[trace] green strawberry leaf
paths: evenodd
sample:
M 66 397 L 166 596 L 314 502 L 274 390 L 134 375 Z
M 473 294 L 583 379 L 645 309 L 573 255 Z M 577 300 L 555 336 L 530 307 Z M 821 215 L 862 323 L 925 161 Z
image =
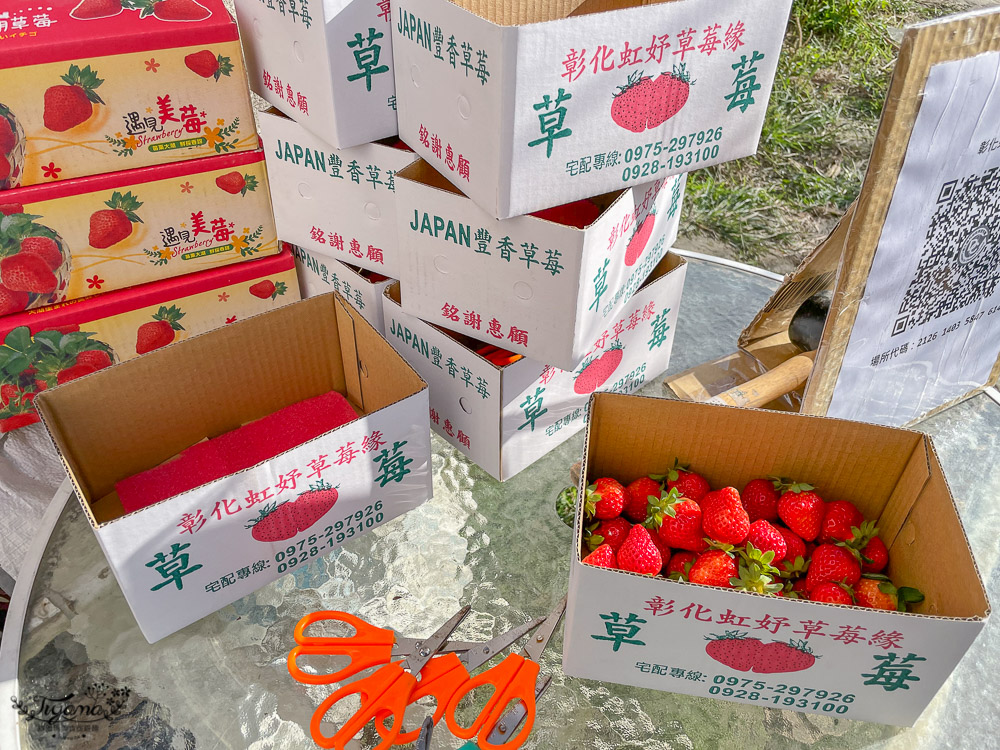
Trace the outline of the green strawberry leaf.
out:
M 22 352 L 26 353 L 31 349 L 32 341 L 29 328 L 26 326 L 19 326 L 9 332 L 4 341 L 4 345 L 18 352 Z

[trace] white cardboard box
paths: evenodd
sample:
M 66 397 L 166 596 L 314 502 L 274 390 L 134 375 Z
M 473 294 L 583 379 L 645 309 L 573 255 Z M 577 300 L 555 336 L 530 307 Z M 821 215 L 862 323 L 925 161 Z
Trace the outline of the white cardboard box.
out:
M 393 4 L 393 50 L 401 138 L 493 217 L 506 218 L 755 153 L 785 31 L 791 0 L 675 0 L 636 4 L 623 0 L 593 0 L 589 2 L 473 3 L 463 0 L 400 0 Z
M 752 478 L 776 474 L 812 482 L 826 497 L 853 501 L 869 519 L 876 519 L 890 556 L 886 572 L 897 584 L 919 588 L 927 598 L 908 614 L 760 595 L 594 567 L 581 562 L 582 516 L 577 512 L 564 640 L 563 665 L 566 675 L 757 705 L 895 725 L 913 725 L 965 653 L 989 617 L 989 603 L 944 474 L 930 438 L 922 433 L 821 417 L 601 393 L 592 399 L 580 488 L 604 475 L 628 482 L 648 473 L 659 473 L 678 456 L 707 478 L 713 487 L 742 487 Z M 729 633 L 766 644 L 794 641 L 813 653 L 809 656 L 799 649 L 794 670 L 756 657 L 751 671 L 738 671 L 715 660 L 706 649 L 708 638 Z
M 384 295 L 386 337 L 428 384 L 432 427 L 496 479 L 507 480 L 584 428 L 590 392 L 600 389 L 628 394 L 660 375 L 668 367 L 686 269 L 686 261 L 670 252 L 629 300 L 617 319 L 593 342 L 588 358 L 574 371 L 565 371 L 527 358 L 499 367 L 475 352 L 482 345 L 462 335 L 459 340 L 439 328 L 404 312 L 399 305 L 399 284 L 390 285 Z M 589 365 L 592 369 L 582 378 Z
M 532 216 L 496 220 L 457 190 L 422 159 L 397 174 L 397 217 L 403 309 L 411 315 L 563 369 L 574 370 L 603 329 L 608 326 L 671 246 L 676 237 L 685 177 L 671 177 L 591 199 L 601 210 L 599 217 L 583 229 Z
M 371 271 L 364 270 L 318 253 L 312 253 L 297 246 L 286 243 L 294 258 L 299 285 L 303 299 L 335 291 L 344 296 L 380 334 L 385 335 L 382 296 L 384 289 L 395 280 L 388 278 L 373 280 Z
M 285 114 L 301 122 L 305 128 L 336 148 L 348 148 L 397 134 L 397 124 L 390 28 L 389 0 L 324 1 L 320 0 L 234 0 L 251 89 Z
M 323 142 L 296 122 L 270 110 L 259 114 L 259 128 L 264 147 L 278 237 L 299 247 L 393 277 L 398 277 L 398 256 L 396 234 L 396 172 L 418 159 L 411 150 L 379 143 L 371 143 L 340 151 Z
M 289 305 L 180 342 L 44 392 L 35 403 L 58 449 L 84 509 L 144 636 L 152 643 L 246 595 L 312 559 L 421 504 L 432 495 L 427 385 L 364 319 L 338 295 L 329 294 Z M 114 482 L 164 462 L 194 444 L 331 389 L 346 395 L 361 417 L 255 466 L 125 515 Z M 317 522 L 283 542 L 257 541 L 249 526 L 263 508 L 295 498 L 321 480 L 337 488 L 339 499 Z M 151 398 L 150 393 L 171 393 L 171 398 Z

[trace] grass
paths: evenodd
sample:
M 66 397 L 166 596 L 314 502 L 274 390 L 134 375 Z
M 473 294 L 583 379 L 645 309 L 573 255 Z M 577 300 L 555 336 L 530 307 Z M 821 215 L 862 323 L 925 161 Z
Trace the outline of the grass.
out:
M 859 193 L 897 51 L 891 32 L 909 22 L 943 14 L 947 9 L 926 7 L 915 0 L 795 0 L 757 155 L 691 173 L 688 178 L 686 205 L 682 233 L 689 235 L 702 233 L 733 246 L 735 257 L 746 262 L 759 263 L 809 251 Z

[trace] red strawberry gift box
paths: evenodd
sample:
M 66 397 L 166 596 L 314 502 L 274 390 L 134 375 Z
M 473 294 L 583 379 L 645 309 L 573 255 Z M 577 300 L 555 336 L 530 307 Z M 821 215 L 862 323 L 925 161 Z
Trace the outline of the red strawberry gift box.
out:
M 54 0 L 37 6 L 6 3 L 0 27 L 0 189 L 46 183 L 212 155 L 254 149 L 257 144 L 237 29 L 221 0 Z
M 0 316 L 31 309 L 277 253 L 278 249 L 271 212 L 263 152 L 258 150 L 5 191 L 0 194 Z
M 468 3 L 452 0 L 401 0 L 394 4 L 392 41 L 400 137 L 491 216 L 506 218 L 753 154 L 756 149 L 791 6 L 791 0 L 668 0 L 596 2 Z
M 566 620 L 563 667 L 572 676 L 842 718 L 912 726 L 984 627 L 991 608 L 931 438 L 919 432 L 821 417 L 601 393 L 592 400 L 579 493 Z
M 623 190 L 509 219 L 497 220 L 459 192 L 430 163 L 420 160 L 396 174 L 396 215 L 403 311 L 425 321 L 566 370 L 576 370 L 602 332 L 613 328 L 626 304 L 671 246 L 676 237 L 685 176 L 666 177 Z
M 197 273 L 0 318 L 0 433 L 38 422 L 33 401 L 40 392 L 189 337 L 300 299 L 292 255 L 287 251 L 278 255 Z
M 152 643 L 217 610 L 428 500 L 432 494 L 426 384 L 366 321 L 338 295 L 326 294 L 263 313 L 79 378 L 36 397 L 37 408 L 67 467 L 85 512 L 144 636 Z

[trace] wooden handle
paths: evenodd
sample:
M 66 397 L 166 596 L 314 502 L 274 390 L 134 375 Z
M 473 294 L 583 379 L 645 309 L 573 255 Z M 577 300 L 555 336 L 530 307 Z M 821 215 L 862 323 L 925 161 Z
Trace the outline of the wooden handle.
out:
M 793 357 L 767 372 L 747 382 L 732 388 L 709 399 L 707 403 L 732 405 L 742 407 L 760 407 L 802 386 L 807 380 L 813 368 L 816 351 L 810 351 Z

